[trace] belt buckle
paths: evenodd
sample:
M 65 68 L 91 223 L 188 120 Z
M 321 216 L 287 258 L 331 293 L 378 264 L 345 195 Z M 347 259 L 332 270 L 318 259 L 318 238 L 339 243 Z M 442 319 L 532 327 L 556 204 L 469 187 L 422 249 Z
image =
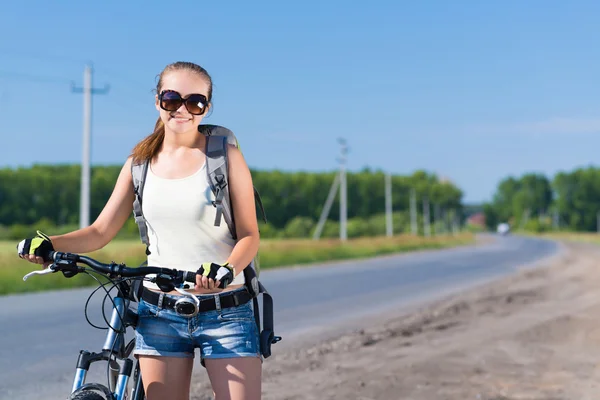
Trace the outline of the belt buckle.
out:
M 195 302 L 190 301 L 187 297 L 184 297 L 179 299 L 175 302 L 174 309 L 178 315 L 190 318 L 196 316 L 199 311 L 199 299 L 195 298 Z

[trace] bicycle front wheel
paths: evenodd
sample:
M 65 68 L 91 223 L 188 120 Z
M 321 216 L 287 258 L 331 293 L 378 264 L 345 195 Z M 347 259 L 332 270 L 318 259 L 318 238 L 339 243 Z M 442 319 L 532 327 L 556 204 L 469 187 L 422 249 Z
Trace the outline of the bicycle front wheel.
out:
M 75 394 L 68 398 L 68 400 L 107 400 L 103 396 L 95 392 L 91 391 L 84 391 Z

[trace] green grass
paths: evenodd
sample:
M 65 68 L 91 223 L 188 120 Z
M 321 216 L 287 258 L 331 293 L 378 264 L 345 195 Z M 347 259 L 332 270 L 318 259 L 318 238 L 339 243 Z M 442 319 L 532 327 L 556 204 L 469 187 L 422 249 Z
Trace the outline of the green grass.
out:
M 542 233 L 530 234 L 537 237 L 552 239 L 557 240 L 583 242 L 598 244 L 600 244 L 600 234 L 593 232 L 550 232 L 546 233 Z
M 474 244 L 475 236 L 470 233 L 462 233 L 455 236 L 440 236 L 427 238 L 404 235 L 395 236 L 391 238 L 383 237 L 350 239 L 345 243 L 335 239 L 326 239 L 315 241 L 309 239 L 295 240 L 261 240 L 260 263 L 262 270 L 273 268 L 335 260 L 362 258 L 388 254 L 428 249 L 438 249 L 470 244 Z M 33 276 L 25 282 L 21 278 L 30 271 L 41 268 L 41 266 L 19 259 L 16 254 L 16 242 L 0 242 L 0 295 L 12 293 L 41 291 L 55 289 L 87 286 L 96 284 L 91 278 L 83 274 L 67 279 L 61 273 L 44 276 Z M 116 240 L 101 250 L 88 254 L 103 262 L 115 261 L 119 263 L 123 262 L 130 266 L 138 266 L 145 260 L 144 245 L 138 240 Z
M 442 236 L 426 238 L 407 235 L 396 236 L 392 238 L 382 237 L 375 237 L 351 239 L 344 243 L 336 239 L 326 239 L 315 242 L 311 240 L 281 240 L 265 241 L 261 244 L 260 263 L 263 269 L 279 266 L 295 265 L 326 261 L 347 259 L 364 258 L 381 255 L 428 249 L 438 249 L 474 243 L 474 235 L 470 233 L 463 233 L 456 236 Z

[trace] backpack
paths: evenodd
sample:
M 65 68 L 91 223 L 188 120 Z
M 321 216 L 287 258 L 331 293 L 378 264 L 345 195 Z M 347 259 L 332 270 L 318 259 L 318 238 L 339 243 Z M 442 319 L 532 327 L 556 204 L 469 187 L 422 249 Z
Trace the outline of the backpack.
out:
M 237 139 L 232 131 L 221 126 L 207 124 L 198 126 L 198 131 L 206 136 L 206 169 L 210 186 L 215 198 L 212 204 L 217 210 L 214 226 L 220 226 L 223 218 L 228 226 L 231 236 L 237 241 L 235 221 L 230 201 L 228 182 L 227 147 L 230 143 L 240 149 Z M 282 338 L 274 335 L 273 312 L 273 299 L 259 279 L 260 272 L 259 255 L 257 254 L 248 267 L 243 269 L 246 287 L 253 298 L 255 320 L 260 334 L 260 346 L 263 357 L 268 358 L 271 354 L 271 344 L 277 343 Z M 133 214 L 140 233 L 141 240 L 146 246 L 146 254 L 149 255 L 149 242 L 147 226 L 142 210 L 143 189 L 148 167 L 150 160 L 139 163 L 132 163 L 131 170 L 135 195 L 133 206 Z M 254 187 L 254 199 L 262 214 L 263 219 L 266 223 L 266 217 L 260 196 L 258 192 Z M 259 294 L 263 294 L 263 331 L 261 328 L 258 298 Z

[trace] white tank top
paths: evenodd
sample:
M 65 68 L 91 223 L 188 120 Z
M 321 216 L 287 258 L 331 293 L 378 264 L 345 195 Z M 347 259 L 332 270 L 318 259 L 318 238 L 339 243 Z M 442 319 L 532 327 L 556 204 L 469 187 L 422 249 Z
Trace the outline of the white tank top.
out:
M 196 272 L 203 262 L 214 262 L 222 265 L 230 255 L 235 243 L 223 218 L 219 227 L 215 226 L 216 209 L 212 204 L 214 196 L 209 184 L 206 172 L 206 163 L 197 172 L 187 177 L 178 179 L 167 179 L 156 176 L 149 167 L 147 173 L 143 195 L 142 211 L 147 221 L 149 242 L 148 265 Z M 238 273 L 231 285 L 244 284 L 244 273 Z M 150 288 L 159 289 L 155 284 L 145 281 L 144 285 Z

